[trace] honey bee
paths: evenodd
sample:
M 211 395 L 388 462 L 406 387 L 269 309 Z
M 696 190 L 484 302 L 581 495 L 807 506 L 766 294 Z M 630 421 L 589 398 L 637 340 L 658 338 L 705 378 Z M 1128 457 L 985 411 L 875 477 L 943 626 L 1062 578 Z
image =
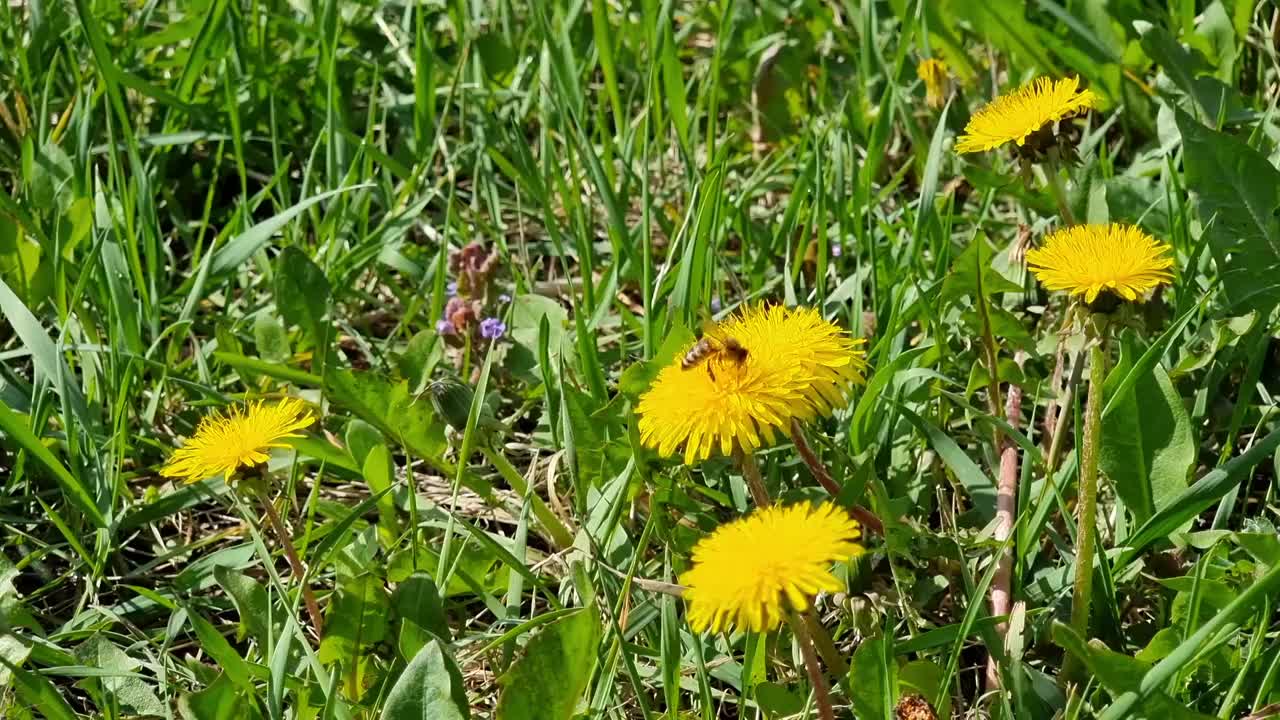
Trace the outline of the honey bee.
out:
M 721 332 L 714 322 L 708 321 L 704 323 L 702 338 L 687 352 L 681 362 L 682 369 L 687 371 L 705 363 L 709 375 L 714 382 L 716 378 L 711 360 L 718 355 L 722 355 L 737 366 L 743 364 L 747 359 L 748 351 L 738 340 Z

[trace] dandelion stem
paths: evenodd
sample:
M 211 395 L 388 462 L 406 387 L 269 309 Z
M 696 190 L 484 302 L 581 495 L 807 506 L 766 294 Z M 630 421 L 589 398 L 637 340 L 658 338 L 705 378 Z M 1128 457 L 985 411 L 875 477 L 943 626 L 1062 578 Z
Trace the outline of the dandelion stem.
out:
M 265 513 L 278 541 L 283 549 L 299 585 L 314 630 L 318 639 L 323 635 L 323 620 L 318 603 L 306 577 L 306 571 L 286 529 L 265 488 L 261 482 L 250 481 L 260 500 Z
M 812 607 L 802 615 L 810 636 L 813 640 L 819 654 L 833 675 L 839 677 L 848 673 L 848 666 L 844 658 L 835 645 L 830 634 L 819 621 Z
M 808 442 L 800 422 L 793 417 L 790 427 L 791 437 L 799 454 L 818 483 L 835 499 L 839 496 L 843 488 L 832 476 L 829 470 L 816 454 Z M 880 536 L 884 536 L 884 527 L 879 518 L 868 509 L 855 503 L 848 507 L 850 514 L 866 529 Z
M 758 508 L 768 507 L 772 503 L 758 466 L 753 454 L 744 452 L 735 447 L 734 454 L 753 500 Z
M 993 539 L 1002 544 L 1012 535 L 1018 491 L 1019 461 L 1019 449 L 1017 443 L 1006 437 L 1001 451 L 999 478 L 997 488 L 997 522 Z M 991 587 L 990 605 L 993 616 L 1006 616 L 1011 611 L 1013 550 L 1010 546 L 997 559 L 998 566 Z M 1010 383 L 1004 414 L 1011 428 L 1017 430 L 1020 423 L 1023 392 L 1019 385 Z M 1000 681 L 995 662 L 995 653 L 988 653 L 987 687 L 993 689 L 999 686 Z M 1008 622 L 1001 622 L 997 627 L 997 636 L 1003 641 L 1008 629 Z M 1017 351 L 1014 360 L 1021 368 L 1026 356 L 1025 351 Z
M 794 610 L 788 610 L 787 614 L 788 622 L 800 648 L 807 672 L 813 688 L 815 700 L 821 720 L 835 720 L 834 710 L 830 699 L 829 688 L 821 668 L 814 648 L 813 641 L 805 622 Z
M 1094 315 L 1086 326 L 1086 334 L 1093 334 L 1094 343 L 1090 353 L 1090 378 L 1083 431 L 1082 454 L 1079 482 L 1075 575 L 1070 626 L 1081 636 L 1087 638 L 1090 615 L 1092 572 L 1095 549 L 1096 501 L 1098 478 L 1098 459 L 1103 391 L 1107 365 L 1105 319 Z

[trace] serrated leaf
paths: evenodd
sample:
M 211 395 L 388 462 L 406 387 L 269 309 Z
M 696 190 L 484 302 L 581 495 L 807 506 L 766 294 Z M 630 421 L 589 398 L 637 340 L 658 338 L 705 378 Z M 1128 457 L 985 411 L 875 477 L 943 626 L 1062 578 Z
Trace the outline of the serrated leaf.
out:
M 1134 691 L 1140 687 L 1151 666 L 1136 658 L 1113 651 L 1097 639 L 1085 643 L 1069 626 L 1055 622 L 1053 626 L 1053 641 L 1079 659 L 1088 669 L 1092 677 L 1096 678 L 1113 696 Z M 1194 711 L 1162 692 L 1155 691 L 1148 694 L 1140 707 L 1134 708 L 1135 714 L 1127 716 L 1137 720 L 1210 720 L 1210 717 Z
M 1198 211 L 1210 249 L 1219 271 L 1221 286 L 1234 309 L 1257 309 L 1265 314 L 1280 302 L 1280 236 L 1280 174 L 1265 156 L 1234 137 L 1212 130 L 1181 111 L 1176 111 L 1176 122 L 1183 138 L 1187 186 L 1196 194 Z
M 345 408 L 380 430 L 396 444 L 404 444 L 413 455 L 431 462 L 441 459 L 446 447 L 443 422 L 436 417 L 428 398 L 411 396 L 407 382 L 393 383 L 372 372 L 357 372 L 346 370 L 331 370 L 325 373 L 326 394 L 331 401 Z
M 571 720 L 596 664 L 601 634 L 600 617 L 593 605 L 554 621 L 531 639 L 521 656 L 501 679 L 502 689 L 495 716 L 497 720 Z

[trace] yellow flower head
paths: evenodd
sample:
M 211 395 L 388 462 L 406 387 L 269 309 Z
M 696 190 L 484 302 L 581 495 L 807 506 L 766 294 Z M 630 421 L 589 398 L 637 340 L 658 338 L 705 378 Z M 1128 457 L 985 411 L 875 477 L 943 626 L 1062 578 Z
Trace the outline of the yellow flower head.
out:
M 804 421 L 844 405 L 850 384 L 862 381 L 866 364 L 859 346 L 862 341 L 849 338 L 840 328 L 823 319 L 815 309 L 756 306 L 726 320 L 711 335 L 713 344 L 722 349 L 698 363 L 687 366 L 682 361 L 694 346 L 687 347 L 660 371 L 652 386 L 640 399 L 637 409 L 641 441 L 668 457 L 684 446 L 684 462 L 691 465 L 711 456 L 717 450 L 728 456 L 736 446 L 746 453 L 774 440 L 774 429 L 788 429 L 793 418 Z M 723 345 L 732 338 L 745 353 L 745 357 L 732 353 Z
M 921 61 L 917 68 L 917 76 L 924 82 L 926 89 L 926 101 L 932 108 L 940 108 L 945 104 L 950 88 L 950 80 L 947 65 L 940 60 L 929 58 Z
M 1021 147 L 1031 134 L 1051 124 L 1094 106 L 1097 98 L 1090 90 L 1078 90 L 1078 78 L 1071 77 L 1056 81 L 1042 77 L 1010 94 L 998 97 L 974 114 L 966 126 L 964 135 L 957 141 L 955 148 L 958 153 L 969 153 L 994 149 L 1012 141 Z
M 306 411 L 303 401 L 290 398 L 269 407 L 260 401 L 243 408 L 236 406 L 226 413 L 215 412 L 202 419 L 194 435 L 175 451 L 161 471 L 163 476 L 182 478 L 188 483 L 221 474 L 229 481 L 239 466 L 250 466 L 268 461 L 268 449 L 288 446 L 280 440 L 302 436 L 294 432 L 312 424 L 314 418 Z
M 1057 230 L 1047 237 L 1042 247 L 1026 251 L 1027 265 L 1046 288 L 1052 291 L 1066 291 L 1073 295 L 1083 295 L 1086 303 L 1093 303 L 1101 292 L 1107 291 L 1125 300 L 1132 301 L 1172 279 L 1173 258 L 1169 257 L 1170 246 L 1153 238 L 1135 226 L 1119 224 L 1099 225 L 1075 225 Z
M 841 585 L 831 571 L 832 562 L 847 560 L 862 553 L 859 524 L 842 509 L 831 503 L 815 506 L 805 503 L 788 506 L 769 506 L 721 526 L 694 547 L 692 568 L 680 576 L 688 609 L 688 622 L 697 633 L 707 629 L 717 632 L 735 627 L 757 632 L 768 631 L 777 626 L 789 608 L 801 613 L 808 608 L 813 597 L 820 591 L 835 592 Z

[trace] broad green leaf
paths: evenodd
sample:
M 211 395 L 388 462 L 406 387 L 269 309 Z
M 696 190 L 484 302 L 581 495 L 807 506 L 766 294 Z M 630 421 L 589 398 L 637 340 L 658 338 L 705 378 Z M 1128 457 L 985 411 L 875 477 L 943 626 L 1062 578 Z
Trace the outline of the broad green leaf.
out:
M 1113 410 L 1103 418 L 1099 465 L 1139 524 L 1149 519 L 1156 510 L 1166 506 L 1187 487 L 1187 477 L 1195 460 L 1197 448 L 1190 419 L 1180 397 L 1162 366 L 1156 365 L 1133 383 L 1124 395 L 1111 400 Z M 1115 386 L 1130 370 L 1133 361 L 1125 350 L 1111 375 L 1108 385 Z
M 193 610 L 188 610 L 188 618 L 200 642 L 200 646 L 217 664 L 224 672 L 226 677 L 239 688 L 252 692 L 252 677 L 248 664 L 214 626 L 202 616 Z
M 277 316 L 266 312 L 261 312 L 256 317 L 253 327 L 255 344 L 259 355 L 263 360 L 273 363 L 282 363 L 288 361 L 292 355 L 289 339 L 286 329 Z
M 323 271 L 301 250 L 295 247 L 286 247 L 278 259 L 275 280 L 275 300 L 281 314 L 288 323 L 301 327 L 319 347 L 328 335 L 326 319 L 330 294 L 330 285 Z
M 852 699 L 855 716 L 871 720 L 880 720 L 890 718 L 897 699 L 897 666 L 892 649 L 892 639 L 887 639 L 882 633 L 861 642 L 850 660 L 848 679 L 849 686 L 853 688 Z
M 441 640 L 433 638 L 424 645 L 413 658 L 392 687 L 381 715 L 381 720 L 467 720 L 470 716 L 461 674 L 454 662 L 443 649 Z
M 254 637 L 264 647 L 268 647 L 270 634 L 268 624 L 271 617 L 269 602 L 265 588 L 256 580 L 238 571 L 223 565 L 216 565 L 212 571 L 217 582 L 231 598 L 239 614 L 241 624 L 240 637 L 244 636 L 246 632 Z
M 386 636 L 388 625 L 389 598 L 380 578 L 371 573 L 352 575 L 340 573 L 337 588 L 328 605 L 325 620 L 325 633 L 319 649 L 319 659 L 326 664 L 340 661 L 349 668 L 369 646 L 382 641 Z
M 950 718 L 950 693 L 948 689 L 941 686 L 945 678 L 945 670 L 935 662 L 924 660 L 916 660 L 905 664 L 898 671 L 898 685 L 902 694 L 910 692 L 923 696 L 936 710 L 939 718 Z
M 141 662 L 131 657 L 101 634 L 97 634 L 78 647 L 75 656 L 86 666 L 103 670 L 109 673 L 95 678 L 87 678 L 76 684 L 85 687 L 99 686 L 104 696 L 116 703 L 125 714 L 136 715 L 163 715 L 164 706 L 147 681 L 135 672 L 141 667 Z
M 1259 310 L 1265 314 L 1280 301 L 1280 232 L 1280 174 L 1265 156 L 1238 139 L 1213 130 L 1179 111 L 1175 118 L 1184 143 L 1187 187 L 1196 194 L 1198 211 L 1218 271 L 1221 285 L 1233 308 Z
M 15 667 L 12 671 L 12 685 L 20 702 L 27 706 L 38 709 L 47 720 L 77 720 L 78 716 L 72 709 L 57 687 L 43 675 Z
M 416 456 L 434 464 L 440 460 L 446 448 L 443 423 L 436 417 L 428 398 L 411 396 L 407 382 L 392 383 L 375 373 L 344 370 L 331 370 L 325 373 L 326 394 L 332 402 L 347 409 L 383 432 L 392 442 L 403 445 Z
M 1185 523 L 1210 507 L 1232 488 L 1238 485 L 1240 476 L 1248 473 L 1280 446 L 1280 428 L 1255 443 L 1249 450 L 1210 472 L 1180 493 L 1164 507 L 1160 509 L 1127 540 L 1128 547 L 1115 564 L 1117 571 L 1125 567 L 1150 545 L 1169 536 Z
M 399 643 L 406 659 L 414 657 L 432 635 L 449 642 L 452 636 L 435 581 L 426 572 L 416 572 L 399 584 L 392 597 L 392 606 L 397 616 L 401 621 Z
M 1104 643 L 1095 639 L 1085 643 L 1075 631 L 1061 623 L 1055 622 L 1053 626 L 1053 641 L 1079 659 L 1088 668 L 1090 675 L 1098 681 L 1114 696 L 1138 689 L 1151 666 L 1131 656 L 1110 650 Z M 1212 720 L 1209 716 L 1194 711 L 1179 703 L 1163 692 L 1150 692 L 1141 708 L 1134 708 L 1135 714 L 1127 716 L 1135 720 Z
M 254 703 L 239 695 L 234 685 L 224 673 L 202 690 L 181 695 L 178 701 L 178 712 L 184 720 L 257 720 L 261 715 Z
M 601 628 L 599 613 L 593 605 L 556 620 L 529 641 L 522 655 L 499 681 L 502 687 L 495 716 L 496 720 L 571 720 L 590 679 L 600 650 Z
M 974 238 L 953 262 L 949 271 L 943 282 L 940 295 L 940 308 L 958 299 L 976 296 L 979 288 L 979 269 L 981 272 L 981 288 L 988 297 L 1005 292 L 1020 292 L 1022 288 L 1002 275 L 992 264 L 994 253 L 985 236 L 980 234 Z
M 400 532 L 399 520 L 394 496 L 388 492 L 395 481 L 395 464 L 390 452 L 385 445 L 379 444 L 367 452 L 363 468 L 363 474 L 371 493 L 381 497 L 378 503 L 379 517 L 378 536 L 384 547 L 392 547 Z
M 1211 67 L 1205 57 L 1198 51 L 1184 47 L 1163 27 L 1143 21 L 1138 24 L 1143 50 L 1162 67 L 1165 73 L 1193 104 L 1204 122 L 1215 123 L 1220 116 L 1229 124 L 1241 123 L 1251 117 L 1238 91 L 1209 74 Z

